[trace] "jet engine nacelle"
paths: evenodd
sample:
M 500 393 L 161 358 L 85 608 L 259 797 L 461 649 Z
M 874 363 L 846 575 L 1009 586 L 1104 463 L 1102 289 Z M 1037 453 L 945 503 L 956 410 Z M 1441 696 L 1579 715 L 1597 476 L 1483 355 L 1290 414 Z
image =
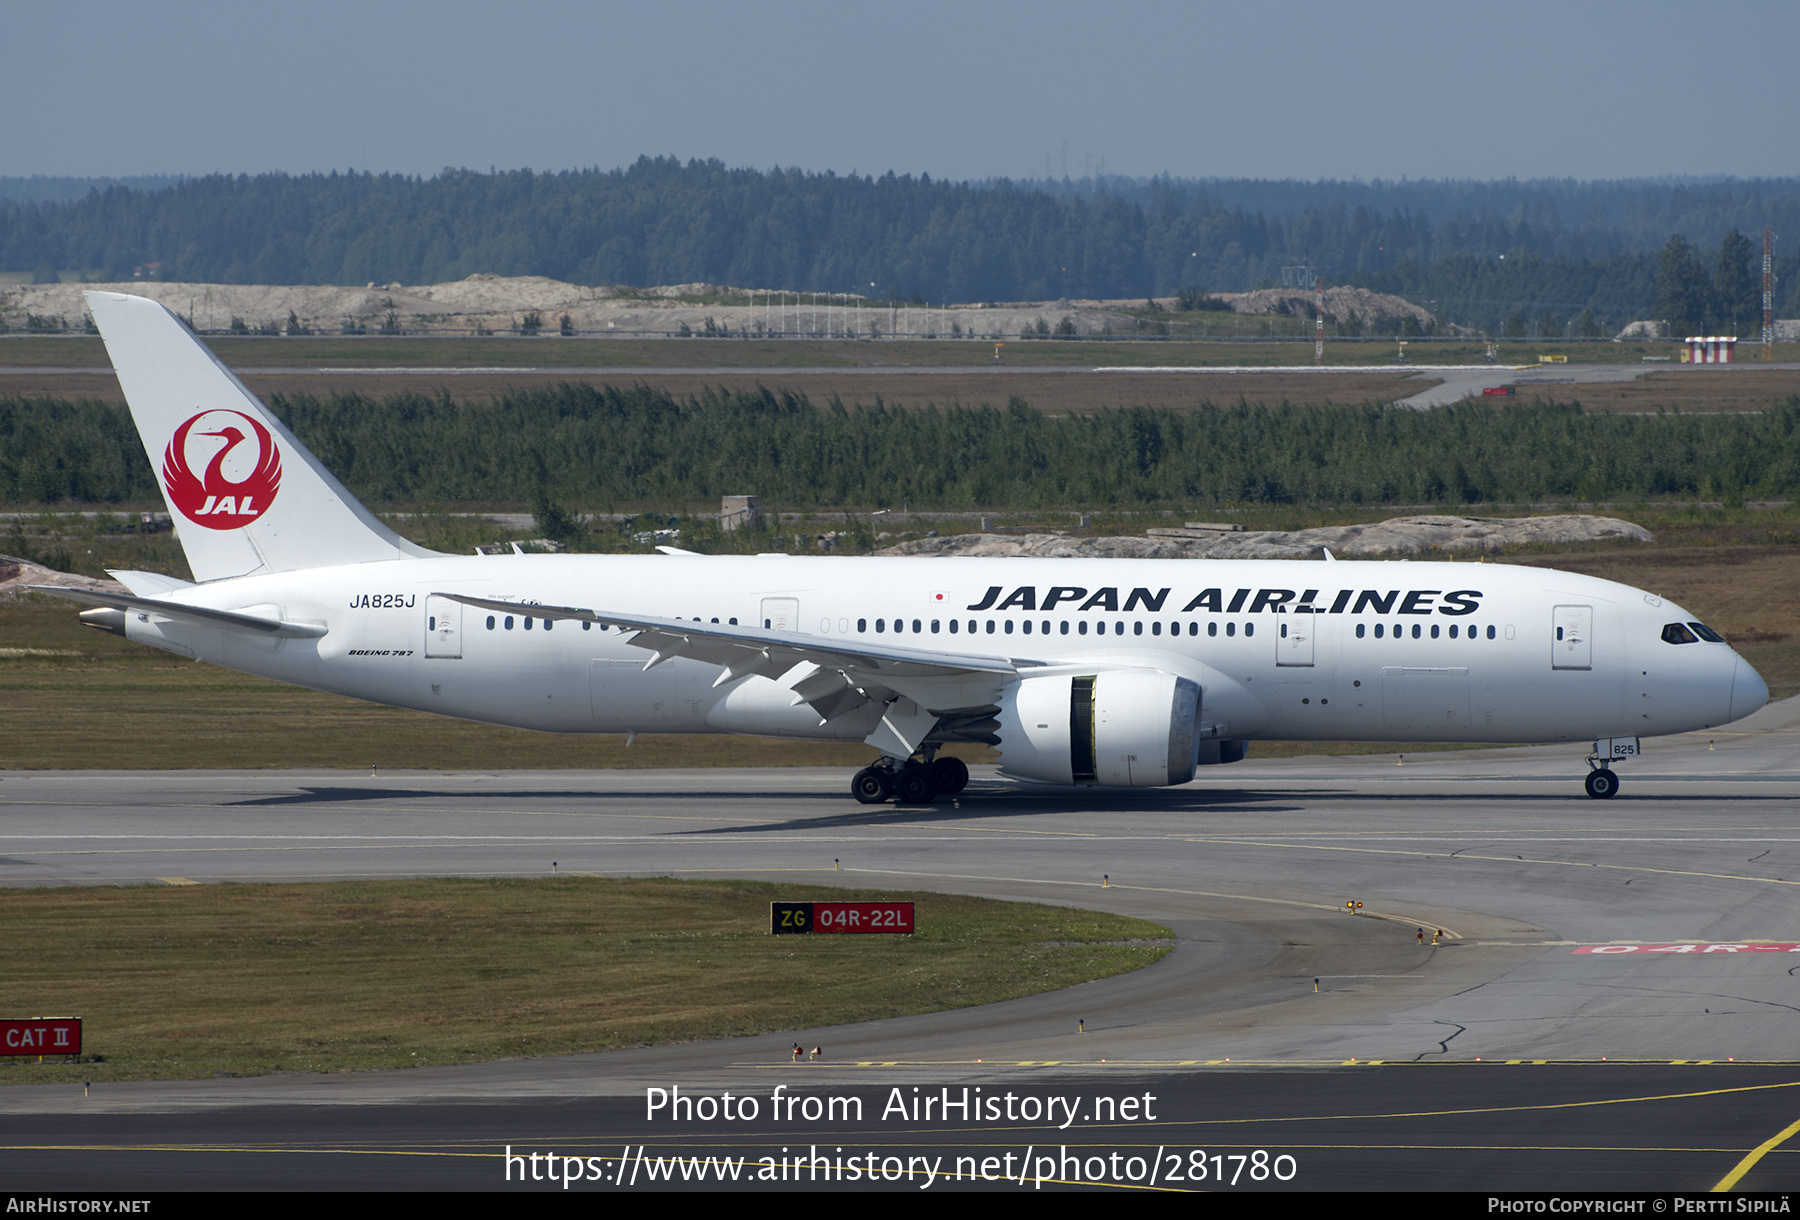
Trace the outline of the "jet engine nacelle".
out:
M 1139 787 L 1179 785 L 1192 780 L 1202 744 L 1200 685 L 1191 679 L 1156 670 L 1117 670 L 1088 674 L 1062 674 L 1022 679 L 1002 700 L 998 732 L 1003 775 L 1046 783 Z

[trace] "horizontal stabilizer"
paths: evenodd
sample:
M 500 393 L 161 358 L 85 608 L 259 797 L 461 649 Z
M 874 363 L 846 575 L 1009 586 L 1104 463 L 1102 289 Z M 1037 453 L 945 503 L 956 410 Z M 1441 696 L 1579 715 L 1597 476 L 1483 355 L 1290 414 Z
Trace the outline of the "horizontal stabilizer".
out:
M 321 638 L 329 629 L 323 624 L 303 623 L 252 614 L 221 610 L 156 599 L 53 586 L 30 586 L 32 591 L 54 595 L 88 605 L 155 614 L 216 629 L 235 630 L 283 638 Z
M 130 570 L 108 570 L 108 574 L 137 596 L 148 597 L 196 587 L 193 583 L 159 573 Z

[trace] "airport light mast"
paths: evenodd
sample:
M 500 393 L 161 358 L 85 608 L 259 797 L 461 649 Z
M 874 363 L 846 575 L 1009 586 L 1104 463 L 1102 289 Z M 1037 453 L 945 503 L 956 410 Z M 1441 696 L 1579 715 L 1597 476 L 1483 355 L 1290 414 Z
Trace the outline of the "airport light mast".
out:
M 1316 282 L 1315 365 L 1322 366 L 1323 362 L 1324 336 L 1324 300 L 1322 276 L 1318 276 Z

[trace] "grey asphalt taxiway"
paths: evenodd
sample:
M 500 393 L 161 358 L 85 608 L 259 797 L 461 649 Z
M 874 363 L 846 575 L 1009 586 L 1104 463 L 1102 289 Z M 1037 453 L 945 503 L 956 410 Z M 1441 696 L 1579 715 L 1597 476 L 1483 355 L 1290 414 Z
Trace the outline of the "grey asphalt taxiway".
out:
M 1733 365 L 1672 363 L 1544 363 L 1522 366 L 1483 363 L 1451 365 L 1419 363 L 1305 365 L 1183 366 L 1145 365 L 1095 366 L 968 365 L 930 366 L 900 364 L 766 368 L 742 366 L 684 367 L 680 366 L 312 367 L 246 367 L 235 370 L 242 377 L 337 377 L 347 375 L 447 379 L 508 374 L 523 377 L 596 378 L 729 377 L 757 374 L 785 377 L 854 376 L 878 379 L 897 377 L 993 375 L 1002 377 L 1109 374 L 1132 375 L 1158 374 L 1192 378 L 1270 374 L 1343 377 L 1360 374 L 1407 375 L 1430 385 L 1397 401 L 1394 405 L 1423 410 L 1456 404 L 1494 388 L 1512 386 L 1525 395 L 1537 392 L 1580 394 L 1557 387 L 1625 383 L 1653 374 L 1708 375 L 1740 367 L 1771 371 L 1800 369 L 1796 362 L 1753 363 L 1746 361 Z M 7 377 L 105 379 L 110 385 L 116 374 L 108 367 L 0 366 L 0 385 Z
M 740 877 L 967 893 L 1096 907 L 1152 919 L 1175 930 L 1177 950 L 1152 968 L 1061 992 L 948 1013 L 704 1044 L 443 1069 L 162 1083 L 0 1088 L 0 1172 L 20 1187 L 54 1190 L 69 1166 L 110 1167 L 114 1184 L 326 1184 L 275 1153 L 306 1148 L 341 1160 L 340 1185 L 455 1184 L 499 1186 L 499 1148 L 583 1137 L 608 1175 L 624 1172 L 626 1146 L 670 1137 L 645 1125 L 645 1089 L 766 1096 L 777 1086 L 867 1096 L 871 1122 L 830 1137 L 872 1147 L 899 1134 L 872 1117 L 891 1090 L 985 1089 L 990 1094 L 1159 1095 L 1157 1121 L 1134 1133 L 1108 1123 L 1000 1125 L 980 1140 L 1007 1144 L 1229 1141 L 1241 1152 L 1250 1129 L 1299 1158 L 1298 1185 L 1706 1189 L 1800 1116 L 1800 700 L 1717 731 L 1648 741 L 1611 802 L 1586 798 L 1580 745 L 1238 762 L 1170 792 L 1061 791 L 1014 784 L 982 769 L 960 799 L 925 808 L 855 805 L 839 771 L 0 773 L 0 884 L 18 886 L 417 876 L 573 873 Z M 1737 1185 L 1766 1190 L 1800 1185 L 1800 1164 L 1776 1142 Z M 681 1137 L 803 1141 L 820 1131 L 701 1127 Z M 915 1144 L 960 1149 L 976 1137 L 911 1124 Z M 791 1063 L 792 1042 L 826 1048 L 823 1062 Z M 355 1127 L 370 1145 L 328 1151 Z

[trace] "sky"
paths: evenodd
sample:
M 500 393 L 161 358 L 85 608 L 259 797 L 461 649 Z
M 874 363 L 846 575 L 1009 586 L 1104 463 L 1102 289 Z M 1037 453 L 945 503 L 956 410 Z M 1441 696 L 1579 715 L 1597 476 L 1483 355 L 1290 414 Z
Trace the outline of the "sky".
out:
M 559 169 L 623 167 L 643 155 L 718 159 L 732 166 L 976 179 L 1110 174 L 1294 179 L 1784 177 L 1800 174 L 1789 61 L 1800 40 L 1800 4 L 1754 0 L 1732 5 L 1512 1 L 1506 5 L 1374 0 L 1264 4 L 943 0 L 624 3 L 319 0 L 283 5 L 164 0 L 155 4 L 99 2 L 11 7 L 0 61 L 8 85 L 0 134 L 0 175 L 104 176 L 368 170 L 430 175 L 446 167 Z

